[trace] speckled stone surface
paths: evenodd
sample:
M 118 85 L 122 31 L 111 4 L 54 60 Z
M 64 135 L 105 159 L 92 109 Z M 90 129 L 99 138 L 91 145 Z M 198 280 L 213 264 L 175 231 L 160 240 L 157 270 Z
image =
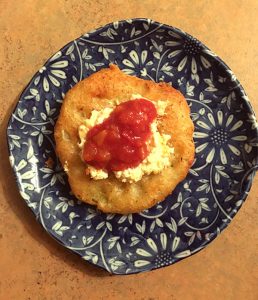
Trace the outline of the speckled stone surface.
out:
M 254 0 L 244 1 L 238 0 L 216 1 L 212 0 L 202 1 L 156 1 L 152 0 L 130 1 L 126 4 L 122 0 L 102 1 L 45 1 L 37 0 L 15 1 L 1 0 L 0 5 L 0 120 L 1 124 L 0 167 L 0 300 L 19 299 L 77 299 L 189 299 L 258 299 L 258 227 L 257 222 L 258 200 L 258 177 L 255 178 L 253 186 L 245 204 L 227 229 L 203 251 L 172 266 L 146 273 L 127 276 L 111 276 L 106 272 L 88 264 L 56 243 L 43 230 L 18 194 L 8 160 L 5 132 L 7 121 L 19 95 L 32 76 L 48 58 L 65 44 L 83 33 L 115 20 L 137 17 L 146 17 L 181 28 L 201 40 L 224 60 L 235 73 L 247 92 L 256 113 L 258 113 L 258 92 L 257 77 L 258 57 L 257 53 L 258 37 L 258 2 Z

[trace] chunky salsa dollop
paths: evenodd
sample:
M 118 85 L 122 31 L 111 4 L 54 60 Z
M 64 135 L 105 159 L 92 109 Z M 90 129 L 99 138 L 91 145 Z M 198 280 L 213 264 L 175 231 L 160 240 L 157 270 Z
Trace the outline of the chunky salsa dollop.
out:
M 138 166 L 148 155 L 150 151 L 147 141 L 151 138 L 151 124 L 157 116 L 157 111 L 155 105 L 150 101 L 140 98 L 141 99 L 130 100 L 120 104 L 111 112 L 110 116 L 101 123 L 96 125 L 88 131 L 83 149 L 83 158 L 86 163 L 98 169 L 104 169 L 108 171 L 120 171 Z

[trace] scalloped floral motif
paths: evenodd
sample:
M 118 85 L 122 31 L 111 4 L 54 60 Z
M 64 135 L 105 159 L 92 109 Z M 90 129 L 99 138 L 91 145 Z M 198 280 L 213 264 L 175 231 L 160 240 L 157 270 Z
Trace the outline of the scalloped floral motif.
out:
M 20 193 L 46 231 L 66 247 L 77 253 L 84 259 L 113 273 L 126 274 L 150 270 L 170 265 L 202 249 L 226 227 L 242 205 L 249 191 L 257 165 L 258 135 L 256 118 L 244 90 L 231 70 L 209 49 L 196 39 L 181 30 L 146 19 L 135 19 L 112 23 L 84 35 L 68 44 L 49 59 L 38 71 L 22 94 L 9 122 L 7 131 L 11 165 L 15 172 Z M 56 156 L 53 135 L 53 130 L 65 93 L 79 81 L 102 68 L 108 66 L 110 62 L 118 64 L 124 72 L 157 82 L 164 81 L 179 89 L 187 97 L 195 127 L 196 158 L 186 179 L 177 186 L 176 190 L 161 203 L 150 209 L 137 214 L 121 215 L 101 213 L 94 208 L 75 199 L 70 190 L 66 176 Z

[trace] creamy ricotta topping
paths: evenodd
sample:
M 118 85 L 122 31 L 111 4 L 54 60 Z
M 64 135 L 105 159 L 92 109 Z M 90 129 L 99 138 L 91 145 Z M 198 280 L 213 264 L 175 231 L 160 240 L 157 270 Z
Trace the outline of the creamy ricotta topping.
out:
M 171 165 L 172 156 L 174 152 L 174 148 L 167 144 L 171 137 L 170 135 L 160 133 L 157 128 L 158 122 L 157 119 L 151 124 L 152 138 L 149 142 L 150 144 L 151 150 L 149 154 L 137 167 L 133 168 L 129 168 L 125 170 L 121 171 L 113 171 L 115 177 L 123 182 L 129 182 L 131 183 L 139 181 L 144 175 L 155 174 L 159 173 L 165 168 Z M 85 120 L 83 124 L 79 126 L 78 131 L 80 141 L 78 144 L 79 148 L 82 149 L 86 140 L 86 137 L 89 130 L 96 125 L 102 123 L 105 119 L 109 117 L 114 108 L 105 108 L 99 111 L 95 110 L 92 111 L 90 118 Z M 97 169 L 92 166 L 86 164 L 86 169 L 90 176 L 95 180 L 104 179 L 108 178 L 109 175 L 107 171 L 102 169 Z M 163 116 L 167 105 L 166 101 L 160 100 L 156 102 L 152 101 L 156 107 L 158 116 Z M 133 94 L 131 99 L 143 98 L 140 94 Z

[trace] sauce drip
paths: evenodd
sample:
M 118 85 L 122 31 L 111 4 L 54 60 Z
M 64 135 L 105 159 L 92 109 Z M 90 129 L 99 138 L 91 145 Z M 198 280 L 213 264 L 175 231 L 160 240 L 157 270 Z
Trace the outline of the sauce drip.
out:
M 115 108 L 108 118 L 101 123 L 96 125 L 88 131 L 83 150 L 83 158 L 86 163 L 98 169 L 104 169 L 108 171 L 120 171 L 137 166 L 146 158 L 149 153 L 147 142 L 151 135 L 151 124 L 157 116 L 157 112 L 153 103 L 147 100 L 140 98 L 141 99 L 130 100 L 120 104 Z

